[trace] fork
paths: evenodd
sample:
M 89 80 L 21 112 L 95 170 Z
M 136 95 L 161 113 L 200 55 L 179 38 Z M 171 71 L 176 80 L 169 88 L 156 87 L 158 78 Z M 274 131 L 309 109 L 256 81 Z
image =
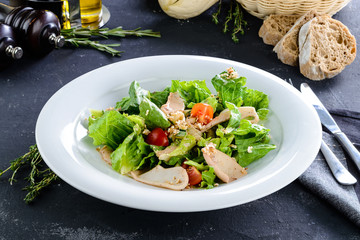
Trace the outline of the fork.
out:
M 351 174 L 343 165 L 340 161 L 324 141 L 323 139 L 321 143 L 320 149 L 323 154 L 325 159 L 328 164 L 331 171 L 333 175 L 338 182 L 343 185 L 352 185 L 356 183 L 358 181 Z M 293 83 L 292 83 L 291 79 L 285 80 L 285 81 L 294 87 Z

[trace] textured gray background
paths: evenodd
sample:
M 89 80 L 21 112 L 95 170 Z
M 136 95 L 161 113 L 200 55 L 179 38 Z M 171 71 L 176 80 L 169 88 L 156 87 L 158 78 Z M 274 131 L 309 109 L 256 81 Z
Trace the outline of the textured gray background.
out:
M 0 180 L 0 239 L 172 239 L 360 239 L 360 230 L 345 217 L 326 202 L 320 199 L 296 181 L 279 191 L 257 201 L 223 210 L 195 213 L 162 213 L 142 211 L 111 204 L 86 195 L 62 181 L 50 188 L 32 205 L 26 205 L 22 200 L 26 194 L 20 190 L 25 185 L 21 179 L 11 187 L 3 176 Z M 6 168 L 11 160 L 26 152 L 28 147 L 35 143 L 34 131 L 38 114 L 45 103 L 57 90 L 75 78 L 93 69 L 112 63 L 136 57 L 164 54 L 194 54 L 226 58 L 246 63 L 270 72 L 284 79 L 291 79 L 297 88 L 303 82 L 308 82 L 328 108 L 341 108 L 360 111 L 359 57 L 338 76 L 330 80 L 319 82 L 313 82 L 302 77 L 297 68 L 284 65 L 278 61 L 270 46 L 264 44 L 257 34 L 262 21 L 246 13 L 250 28 L 241 39 L 239 44 L 234 44 L 228 35 L 223 34 L 220 27 L 211 23 L 210 14 L 213 9 L 194 19 L 182 21 L 170 18 L 161 12 L 156 0 L 102 0 L 110 10 L 112 15 L 107 27 L 115 27 L 120 25 L 127 29 L 141 27 L 145 29 L 151 28 L 162 33 L 162 39 L 144 38 L 130 38 L 121 40 L 121 50 L 125 51 L 121 58 L 114 58 L 94 50 L 84 49 L 67 49 L 57 50 L 40 59 L 35 59 L 28 56 L 0 73 L 0 169 Z M 356 38 L 360 39 L 360 1 L 354 0 L 334 17 L 347 25 Z M 360 181 L 360 176 L 349 162 L 351 170 Z M 359 194 L 359 183 L 355 187 Z

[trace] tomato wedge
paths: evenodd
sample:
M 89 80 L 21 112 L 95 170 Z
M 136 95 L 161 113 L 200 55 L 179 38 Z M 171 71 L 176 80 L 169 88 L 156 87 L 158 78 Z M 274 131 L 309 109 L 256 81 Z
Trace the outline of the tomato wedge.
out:
M 167 136 L 165 132 L 160 128 L 154 128 L 147 136 L 145 142 L 151 145 L 162 146 L 167 146 L 169 145 L 169 141 Z
M 195 168 L 197 167 L 186 165 L 188 164 L 183 163 L 181 166 L 184 168 L 185 168 L 189 178 L 189 185 L 192 186 L 199 184 L 202 180 L 202 175 L 198 169 Z
M 194 105 L 191 111 L 191 115 L 192 117 L 196 117 L 198 122 L 204 125 L 208 124 L 213 118 L 213 114 L 214 112 L 212 106 L 208 105 L 210 104 L 202 103 L 198 103 Z

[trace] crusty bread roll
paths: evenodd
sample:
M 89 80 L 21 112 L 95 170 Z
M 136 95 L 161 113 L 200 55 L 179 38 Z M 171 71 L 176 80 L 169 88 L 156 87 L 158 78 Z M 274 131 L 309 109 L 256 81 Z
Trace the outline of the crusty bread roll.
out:
M 347 27 L 340 22 L 328 16 L 324 15 L 314 18 L 303 26 L 302 27 L 299 33 L 299 43 L 300 53 L 299 58 L 300 72 L 306 77 L 312 80 L 320 80 L 333 77 L 338 74 L 348 65 L 353 62 L 356 56 L 356 39 L 350 32 Z
M 261 38 L 263 38 L 264 43 L 267 44 L 275 46 L 288 31 L 289 31 L 296 21 L 300 16 L 294 15 L 282 15 L 272 14 L 266 18 L 263 23 L 258 33 Z
M 298 37 L 300 29 L 303 25 L 315 17 L 319 15 L 316 11 L 309 11 L 309 12 L 305 14 L 298 19 L 293 26 L 276 45 L 273 50 L 277 53 L 278 58 L 284 63 L 293 66 L 297 66 L 298 64 L 299 49 L 298 44 Z

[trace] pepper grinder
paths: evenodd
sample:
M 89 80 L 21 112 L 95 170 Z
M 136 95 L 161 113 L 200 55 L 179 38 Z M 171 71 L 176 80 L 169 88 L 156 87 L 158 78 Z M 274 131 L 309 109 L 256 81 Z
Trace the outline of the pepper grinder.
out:
M 60 35 L 60 24 L 59 20 L 55 14 L 46 10 L 36 10 L 30 7 L 18 7 L 14 8 L 0 3 L 0 12 L 2 12 L 0 19 L 5 16 L 4 23 L 10 26 L 14 29 L 21 46 L 23 46 L 27 51 L 31 52 L 35 55 L 42 56 L 47 54 L 55 48 L 59 48 L 63 46 L 65 42 L 64 37 Z
M 20 59 L 23 55 L 23 51 L 21 47 L 18 46 L 16 39 L 15 33 L 12 27 L 2 23 L 0 23 L 0 69 L 5 67 L 9 65 L 12 59 L 13 60 Z

